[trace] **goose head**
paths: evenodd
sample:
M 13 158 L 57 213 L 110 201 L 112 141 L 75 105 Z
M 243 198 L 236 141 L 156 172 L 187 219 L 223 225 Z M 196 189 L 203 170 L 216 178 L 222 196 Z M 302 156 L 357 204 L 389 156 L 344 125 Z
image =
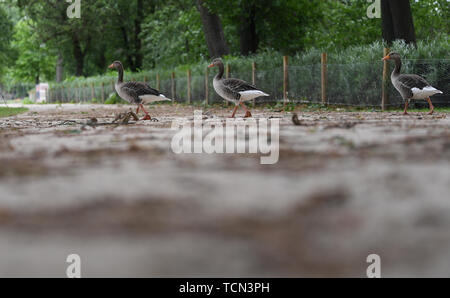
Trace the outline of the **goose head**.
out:
M 110 65 L 107 67 L 110 69 L 123 70 L 123 66 L 121 62 L 119 61 L 115 61 Z
M 401 59 L 399 54 L 395 52 L 391 52 L 383 58 L 382 61 L 393 60 L 399 60 Z
M 208 67 L 209 68 L 211 68 L 217 66 L 223 66 L 223 62 L 222 59 L 218 58 L 215 58 Z

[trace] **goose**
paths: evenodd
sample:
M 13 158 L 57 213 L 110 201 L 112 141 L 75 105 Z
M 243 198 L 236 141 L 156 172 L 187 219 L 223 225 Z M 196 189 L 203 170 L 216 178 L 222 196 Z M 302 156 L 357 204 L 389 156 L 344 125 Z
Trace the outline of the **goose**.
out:
M 403 115 L 408 115 L 407 111 L 410 100 L 417 99 L 427 99 L 430 109 L 429 115 L 433 114 L 434 110 L 434 107 L 431 101 L 430 96 L 437 94 L 442 94 L 443 92 L 433 87 L 423 78 L 417 75 L 413 74 L 400 74 L 402 64 L 400 55 L 395 52 L 391 52 L 382 59 L 384 61 L 390 60 L 394 60 L 395 64 L 395 68 L 391 75 L 391 81 L 393 85 L 401 95 L 405 103 L 405 109 Z
M 148 84 L 140 82 L 123 82 L 123 78 L 124 70 L 122 63 L 119 61 L 115 61 L 107 68 L 112 69 L 116 69 L 118 72 L 118 79 L 115 85 L 115 89 L 119 96 L 123 99 L 130 103 L 139 105 L 137 109 L 136 114 L 138 114 L 140 109 L 145 113 L 145 117 L 141 120 L 153 120 L 145 109 L 143 105 L 149 103 L 153 102 L 166 101 L 170 101 L 172 100 L 167 98 L 157 90 L 150 87 Z
M 252 117 L 251 112 L 247 108 L 244 103 L 245 102 L 261 96 L 270 96 L 254 86 L 242 80 L 233 78 L 227 79 L 223 79 L 224 70 L 224 66 L 223 61 L 219 58 L 215 58 L 212 62 L 207 68 L 211 68 L 217 66 L 219 69 L 219 73 L 215 77 L 213 81 L 214 90 L 215 90 L 217 94 L 226 100 L 231 102 L 235 104 L 235 106 L 231 116 L 233 119 L 240 104 L 246 112 L 244 118 Z

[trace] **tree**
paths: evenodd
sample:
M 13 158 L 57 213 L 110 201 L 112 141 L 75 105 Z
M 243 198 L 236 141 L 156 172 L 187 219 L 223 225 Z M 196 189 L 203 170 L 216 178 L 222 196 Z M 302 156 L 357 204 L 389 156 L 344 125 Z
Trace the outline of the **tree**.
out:
M 39 1 L 29 0 L 18 0 L 18 5 L 29 18 L 33 20 L 33 25 L 43 42 L 58 44 L 61 48 L 65 45 L 70 49 L 72 56 L 75 61 L 75 75 L 78 76 L 86 75 L 85 70 L 85 58 L 91 51 L 93 47 L 93 43 L 101 43 L 101 39 L 95 39 L 95 37 L 101 35 L 104 23 L 103 19 L 108 11 L 105 0 L 87 0 L 82 2 L 82 18 L 68 18 L 67 13 L 68 4 L 64 1 L 52 0 L 43 0 Z
M 142 48 L 141 36 L 140 36 L 142 29 L 142 21 L 144 18 L 144 5 L 143 0 L 136 0 L 136 17 L 134 23 L 134 40 L 135 54 L 134 65 L 135 71 L 141 68 L 142 66 L 143 61 Z
M 0 5 L 0 26 L 1 30 L 0 39 L 0 80 L 4 70 L 5 66 L 11 62 L 11 56 L 13 55 L 10 44 L 12 39 L 13 33 L 13 23 L 5 10 Z
M 142 32 L 140 35 L 142 39 L 142 50 L 144 57 L 143 68 L 152 68 L 156 65 L 161 66 L 171 66 L 197 62 L 202 58 L 208 56 L 208 50 L 202 28 L 202 24 L 199 12 L 195 6 L 192 6 L 192 0 L 165 0 L 164 5 L 156 6 L 153 12 L 149 13 L 143 21 Z
M 229 54 L 229 50 L 224 34 L 221 22 L 219 16 L 215 13 L 212 12 L 205 6 L 205 2 L 202 0 L 196 0 L 196 5 L 201 17 L 205 38 L 209 51 L 210 57 L 218 57 Z
M 419 1 L 414 1 L 411 3 L 411 7 L 414 18 L 414 24 L 417 39 L 434 38 L 439 35 L 450 35 L 450 5 L 449 0 L 423 0 Z
M 239 31 L 240 41 L 240 51 L 242 55 L 246 56 L 252 53 L 256 53 L 258 47 L 259 39 L 256 30 L 256 3 L 253 1 L 241 1 L 241 18 Z
M 413 19 L 411 9 L 410 0 L 381 0 L 382 24 L 382 31 L 383 39 L 390 45 L 394 40 L 399 39 L 403 39 L 407 44 L 411 43 L 415 44 L 416 40 Z
M 238 52 L 242 55 L 248 55 L 262 49 L 275 50 L 288 54 L 292 54 L 304 48 L 307 35 L 312 31 L 323 16 L 322 9 L 327 1 L 321 1 L 316 3 L 308 0 L 285 0 L 281 1 L 265 0 L 229 0 L 225 1 L 217 0 L 208 0 L 208 7 L 212 13 L 218 13 L 223 21 L 224 29 L 227 34 L 227 39 L 231 41 L 232 49 L 233 54 Z M 234 46 L 237 40 L 237 47 Z M 227 32 L 231 31 L 231 35 Z
M 154 1 L 147 1 L 144 4 L 144 0 L 117 0 L 109 4 L 110 16 L 106 21 L 106 28 L 110 31 L 107 32 L 108 40 L 106 43 L 107 47 L 115 50 L 106 54 L 114 56 L 113 60 L 123 60 L 127 68 L 129 68 L 133 71 L 136 71 L 142 68 L 143 61 L 142 48 L 142 35 L 141 37 L 142 25 L 146 15 L 153 13 L 155 9 L 155 5 Z M 108 52 L 108 49 L 103 50 Z
M 55 70 L 56 62 L 55 56 L 47 46 L 41 41 L 39 37 L 26 20 L 22 20 L 16 24 L 12 46 L 19 54 L 13 68 L 13 75 L 17 80 L 32 81 L 39 85 L 41 78 L 51 79 Z

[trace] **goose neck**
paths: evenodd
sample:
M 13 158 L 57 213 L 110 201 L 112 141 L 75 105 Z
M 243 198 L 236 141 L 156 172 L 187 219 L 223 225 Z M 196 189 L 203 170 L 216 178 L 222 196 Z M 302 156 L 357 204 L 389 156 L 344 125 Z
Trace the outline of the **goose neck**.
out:
M 215 78 L 219 80 L 223 78 L 224 71 L 224 67 L 223 63 L 219 63 L 221 64 L 218 64 L 219 72 L 216 76 Z
M 119 84 L 123 82 L 123 78 L 124 72 L 123 67 L 119 67 L 118 72 L 118 78 L 117 83 Z
M 400 59 L 396 59 L 394 60 L 395 64 L 395 67 L 393 71 L 392 75 L 397 76 L 399 75 L 401 70 L 402 64 L 402 63 Z

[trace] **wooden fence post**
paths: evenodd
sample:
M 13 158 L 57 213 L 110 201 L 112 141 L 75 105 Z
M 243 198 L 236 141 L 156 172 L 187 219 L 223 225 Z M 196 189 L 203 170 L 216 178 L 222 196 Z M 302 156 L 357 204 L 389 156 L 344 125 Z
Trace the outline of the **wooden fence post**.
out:
M 327 104 L 327 53 L 322 53 L 321 58 L 321 89 L 322 99 L 321 97 L 322 103 L 323 105 Z
M 101 85 L 101 100 L 103 104 L 105 101 L 105 95 L 104 82 L 102 82 Z
M 191 104 L 191 71 L 189 68 L 187 71 L 187 103 L 190 104 Z
M 156 89 L 160 91 L 160 77 L 158 73 L 156 75 Z
M 382 100 L 381 105 L 382 111 L 386 111 L 385 110 L 388 104 L 389 99 L 388 88 L 387 81 L 388 83 L 388 76 L 389 66 L 388 61 L 384 61 L 383 64 L 382 91 Z M 384 48 L 383 54 L 384 53 L 383 57 L 385 57 L 389 52 L 389 48 Z
M 111 82 L 112 93 L 115 93 L 115 84 L 113 79 Z
M 205 97 L 206 105 L 210 104 L 209 103 L 209 68 L 206 68 L 205 71 Z
M 144 76 L 144 83 L 147 83 L 147 76 Z
M 86 102 L 87 102 L 88 95 L 87 94 L 87 83 L 84 84 L 83 92 L 84 96 L 83 101 Z
M 256 63 L 254 62 L 252 62 L 252 83 L 256 88 Z M 256 104 L 256 99 L 253 99 L 253 106 L 257 105 Z
M 172 104 L 174 104 L 176 99 L 176 87 L 175 74 L 173 71 L 171 74 L 171 90 L 172 100 Z
M 61 89 L 61 103 L 65 102 L 64 101 L 64 87 L 62 84 Z
M 284 102 L 283 103 L 283 111 L 285 111 L 286 105 L 288 98 L 289 79 L 289 74 L 288 63 L 289 61 L 288 56 L 283 56 L 283 71 L 284 75 L 283 84 L 283 98 Z
M 92 81 L 91 86 L 91 103 L 92 101 L 95 97 L 95 93 L 94 84 Z
M 225 77 L 226 79 L 230 78 L 230 74 L 231 70 L 230 64 L 227 63 L 226 66 Z M 225 100 L 224 99 L 225 105 L 226 106 L 228 107 L 229 105 L 229 101 Z

